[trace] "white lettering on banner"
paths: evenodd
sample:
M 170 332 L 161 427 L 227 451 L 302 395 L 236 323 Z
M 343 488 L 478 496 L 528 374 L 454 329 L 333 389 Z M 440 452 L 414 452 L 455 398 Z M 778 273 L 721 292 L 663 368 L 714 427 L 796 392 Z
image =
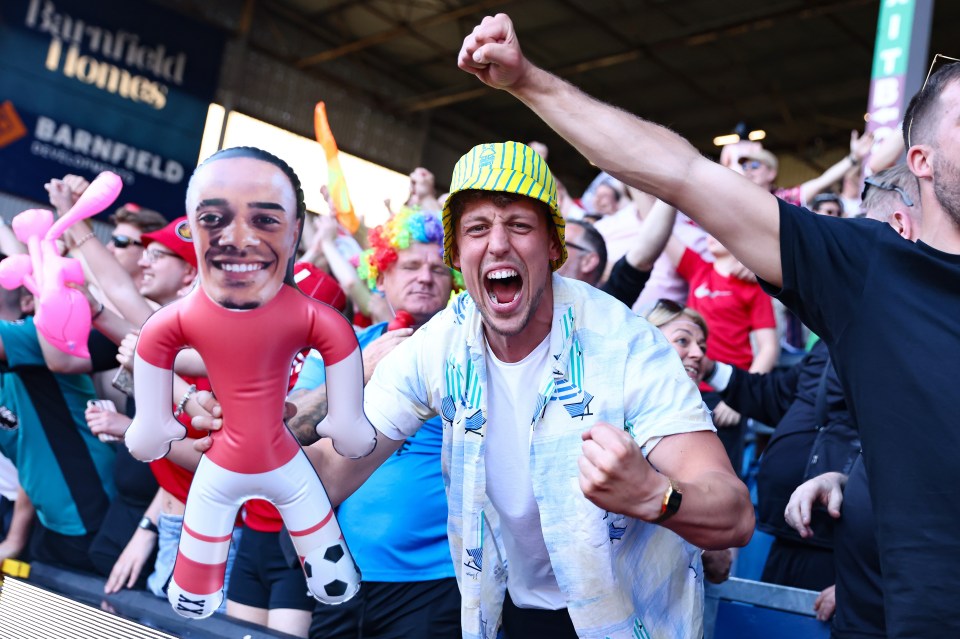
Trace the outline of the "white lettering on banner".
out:
M 899 82 L 896 77 L 889 77 L 876 80 L 873 91 L 871 109 L 873 109 L 895 105 L 899 102 L 900 97 Z
M 108 170 L 118 174 L 123 180 L 125 185 L 132 186 L 136 180 L 136 176 L 131 172 L 112 165 L 93 160 L 88 157 L 75 153 L 35 140 L 31 143 L 30 151 L 33 155 L 52 160 L 69 167 L 84 169 L 96 174 Z
M 158 110 L 165 108 L 169 89 L 166 84 L 152 80 L 111 63 L 116 62 L 151 75 L 161 80 L 179 85 L 183 84 L 187 60 L 186 52 L 168 55 L 164 44 L 154 46 L 140 45 L 139 35 L 121 30 L 114 32 L 84 22 L 64 13 L 58 13 L 53 0 L 30 0 L 24 23 L 28 27 L 50 34 L 51 40 L 44 66 L 54 73 L 62 69 L 63 75 L 132 101 L 146 104 Z M 68 44 L 65 58 L 63 53 L 64 43 Z M 86 50 L 99 57 L 85 54 Z
M 871 112 L 870 116 L 871 120 L 880 123 L 898 122 L 901 116 L 901 112 L 899 106 L 892 106 L 878 109 Z
M 903 55 L 903 50 L 899 47 L 893 47 L 879 52 L 878 55 L 883 63 L 884 75 L 891 75 L 895 73 L 897 60 Z
M 125 168 L 128 175 L 135 173 L 150 177 L 172 184 L 181 182 L 185 173 L 183 166 L 177 161 L 170 159 L 165 160 L 158 155 L 94 134 L 82 129 L 74 128 L 65 123 L 58 124 L 50 118 L 39 115 L 34 133 L 36 139 L 85 156 L 92 162 L 102 162 L 113 166 Z M 50 158 L 49 152 L 34 153 Z M 76 166 L 76 162 L 63 162 Z
M 897 14 L 893 14 L 890 18 L 887 30 L 887 37 L 891 40 L 895 40 L 899 37 L 901 24 L 901 16 Z

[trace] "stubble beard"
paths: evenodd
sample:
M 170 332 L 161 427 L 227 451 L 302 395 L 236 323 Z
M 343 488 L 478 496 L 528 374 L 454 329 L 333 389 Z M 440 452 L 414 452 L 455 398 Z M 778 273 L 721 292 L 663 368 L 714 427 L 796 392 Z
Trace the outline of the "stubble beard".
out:
M 934 194 L 941 207 L 951 220 L 955 227 L 960 228 L 960 167 L 943 158 L 940 154 L 939 149 L 934 164 L 935 178 L 933 182 Z
M 477 307 L 480 311 L 484 326 L 498 335 L 504 337 L 512 337 L 522 333 L 524 329 L 528 326 L 533 315 L 538 308 L 547 285 L 544 282 L 534 293 L 531 299 L 531 303 L 527 308 L 525 313 L 522 317 L 520 324 L 515 330 L 504 330 L 496 325 L 487 310 L 485 306 L 478 304 Z M 481 295 L 487 295 L 486 290 L 482 290 Z

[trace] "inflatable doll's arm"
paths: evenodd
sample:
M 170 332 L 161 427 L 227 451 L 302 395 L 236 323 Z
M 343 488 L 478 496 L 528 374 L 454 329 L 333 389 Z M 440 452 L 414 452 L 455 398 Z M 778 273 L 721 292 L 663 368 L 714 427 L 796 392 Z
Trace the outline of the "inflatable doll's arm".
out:
M 142 461 L 152 461 L 168 455 L 172 441 L 183 439 L 187 430 L 174 418 L 171 410 L 173 377 L 173 371 L 155 366 L 144 360 L 138 352 L 134 359 L 136 415 L 125 434 L 125 442 L 132 456 Z
M 376 431 L 367 419 L 363 411 L 363 369 L 359 346 L 342 360 L 326 366 L 326 380 L 328 403 L 328 414 L 316 427 L 317 434 L 321 437 L 330 437 L 335 449 L 340 455 L 355 459 L 369 455 L 376 445 Z

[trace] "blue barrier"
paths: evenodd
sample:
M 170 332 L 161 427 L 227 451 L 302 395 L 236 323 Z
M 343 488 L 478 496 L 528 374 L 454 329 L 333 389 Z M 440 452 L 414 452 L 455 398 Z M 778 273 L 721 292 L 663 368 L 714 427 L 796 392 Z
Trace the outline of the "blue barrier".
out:
M 814 615 L 813 604 L 817 596 L 817 592 L 736 578 L 732 578 L 722 585 L 707 584 L 705 590 L 704 639 L 766 639 L 772 637 L 779 639 L 828 639 L 830 634 L 829 624 L 817 620 Z

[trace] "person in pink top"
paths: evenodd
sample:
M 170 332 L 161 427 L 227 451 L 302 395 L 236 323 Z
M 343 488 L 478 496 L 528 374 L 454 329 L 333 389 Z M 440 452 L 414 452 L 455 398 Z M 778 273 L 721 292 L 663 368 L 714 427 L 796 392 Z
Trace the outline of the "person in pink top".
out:
M 159 310 L 141 329 L 135 360 L 137 414 L 124 439 L 133 456 L 146 461 L 165 456 L 172 441 L 184 437 L 184 428 L 172 417 L 167 400 L 171 393 L 173 359 L 179 350 L 192 345 L 205 361 L 212 387 L 227 417 L 197 469 L 186 506 L 183 529 L 168 598 L 177 613 L 190 618 L 209 617 L 222 602 L 225 561 L 237 508 L 249 498 L 265 498 L 279 509 L 303 564 L 308 588 L 318 600 L 336 604 L 351 598 L 359 587 L 359 575 L 320 480 L 282 419 L 292 358 L 306 345 L 319 349 L 327 365 L 330 403 L 327 417 L 316 427 L 319 436 L 330 436 L 337 451 L 347 457 L 367 456 L 376 444 L 375 433 L 362 411 L 363 368 L 357 340 L 351 326 L 337 311 L 302 294 L 293 282 L 293 260 L 305 211 L 298 178 L 286 163 L 261 149 L 242 147 L 218 151 L 196 169 L 187 191 L 187 210 L 200 270 L 200 285 L 180 300 Z

